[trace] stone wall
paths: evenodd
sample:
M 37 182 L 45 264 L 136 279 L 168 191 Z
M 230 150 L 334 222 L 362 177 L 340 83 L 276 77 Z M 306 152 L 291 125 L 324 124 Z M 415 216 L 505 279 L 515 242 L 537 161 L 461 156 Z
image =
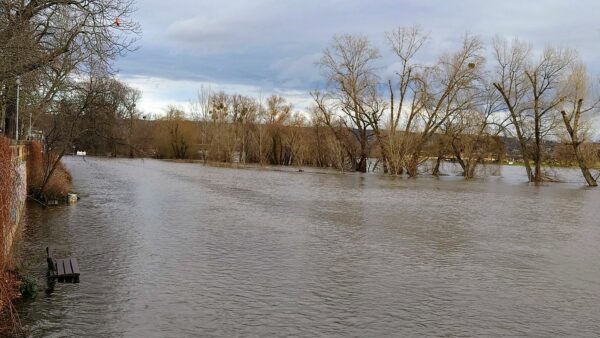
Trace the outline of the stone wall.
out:
M 5 236 L 5 249 L 6 251 L 4 257 L 10 257 L 11 252 L 15 235 L 20 226 L 22 216 L 24 211 L 27 194 L 27 169 L 26 165 L 27 153 L 26 154 L 27 148 L 23 145 L 18 145 L 16 146 L 11 146 L 13 171 L 15 172 L 14 187 L 10 212 L 10 220 L 8 230 Z

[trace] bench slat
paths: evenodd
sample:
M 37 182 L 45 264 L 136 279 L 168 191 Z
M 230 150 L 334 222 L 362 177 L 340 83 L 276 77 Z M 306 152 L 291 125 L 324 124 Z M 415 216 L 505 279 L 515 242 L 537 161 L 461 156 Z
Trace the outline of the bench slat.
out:
M 65 275 L 69 276 L 72 275 L 72 270 L 71 266 L 70 259 L 65 259 L 64 262 L 64 270 Z
M 78 276 L 80 274 L 80 270 L 79 269 L 77 260 L 75 258 L 71 258 L 70 261 L 72 272 L 74 275 Z
M 64 261 L 63 259 L 58 259 L 57 262 L 57 272 L 58 276 L 61 276 L 65 274 Z

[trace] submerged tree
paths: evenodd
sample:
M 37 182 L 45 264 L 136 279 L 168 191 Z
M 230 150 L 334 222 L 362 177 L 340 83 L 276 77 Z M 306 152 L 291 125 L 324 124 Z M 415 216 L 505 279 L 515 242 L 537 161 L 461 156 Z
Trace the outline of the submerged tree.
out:
M 544 139 L 556 130 L 559 120 L 555 110 L 565 98 L 560 89 L 569 66 L 574 60 L 574 55 L 570 50 L 546 47 L 538 61 L 532 61 L 530 46 L 516 39 L 510 45 L 506 40 L 496 39 L 494 43 L 495 56 L 497 64 L 494 85 L 502 96 L 505 106 L 511 117 L 512 127 L 518 140 L 529 181 L 538 183 L 543 181 L 542 166 L 544 159 Z M 534 169 L 531 168 L 530 161 L 534 161 Z
M 414 62 L 414 58 L 426 41 L 426 37 L 417 25 L 409 28 L 400 27 L 393 31 L 386 34 L 388 42 L 393 52 L 400 62 L 400 68 L 397 72 L 396 86 L 395 90 L 392 81 L 388 80 L 390 103 L 387 137 L 381 139 L 381 148 L 386 149 L 387 161 L 387 168 L 392 175 L 404 173 L 405 157 L 411 130 L 417 113 L 421 108 L 417 98 L 419 87 L 419 72 L 422 67 Z M 402 134 L 397 132 L 404 121 L 405 126 Z M 393 95 L 397 89 L 398 96 Z
M 593 94 L 590 82 L 585 66 L 580 63 L 575 63 L 571 66 L 571 70 L 564 87 L 563 97 L 559 106 L 557 107 L 560 111 L 569 140 L 568 143 L 571 147 L 576 161 L 581 171 L 584 178 L 589 186 L 598 186 L 597 179 L 590 173 L 590 166 L 594 164 L 588 162 L 595 162 L 597 156 L 591 156 L 591 160 L 584 152 L 582 146 L 589 136 L 589 120 L 585 120 L 587 116 L 598 111 L 600 107 L 600 98 L 596 96 L 589 99 Z M 588 105 L 583 105 L 588 101 Z
M 358 154 L 351 153 L 354 169 L 360 172 L 367 172 L 367 159 L 370 153 L 371 146 L 370 142 L 372 128 L 377 125 L 386 107 L 385 102 L 379 97 L 377 85 L 378 78 L 375 71 L 374 63 L 380 56 L 379 51 L 371 45 L 367 38 L 359 36 L 344 35 L 335 37 L 329 47 L 325 49 L 319 64 L 326 77 L 330 91 L 325 95 L 315 92 L 314 97 L 317 108 L 323 116 L 323 120 L 330 124 L 336 120 L 330 117 L 340 111 L 342 115 L 341 120 L 355 138 L 359 146 Z

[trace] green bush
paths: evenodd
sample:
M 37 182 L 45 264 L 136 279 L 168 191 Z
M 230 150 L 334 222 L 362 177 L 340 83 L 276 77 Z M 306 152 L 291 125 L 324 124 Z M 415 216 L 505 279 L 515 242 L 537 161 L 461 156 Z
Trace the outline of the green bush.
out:
M 34 276 L 29 275 L 25 275 L 21 277 L 21 286 L 20 284 L 19 290 L 21 294 L 24 298 L 32 298 L 36 296 L 38 288 L 38 283 Z

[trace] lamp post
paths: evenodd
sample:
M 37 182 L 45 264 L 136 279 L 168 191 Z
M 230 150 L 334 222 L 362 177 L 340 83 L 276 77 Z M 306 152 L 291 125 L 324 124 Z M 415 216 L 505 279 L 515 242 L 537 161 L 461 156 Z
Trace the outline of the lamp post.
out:
M 133 119 L 135 111 L 136 104 L 134 102 L 129 112 L 130 114 L 130 118 L 129 135 L 129 139 L 128 141 L 130 150 L 129 155 L 130 158 L 133 158 L 134 156 L 132 144 L 133 124 Z
M 16 97 L 16 115 L 15 128 L 16 126 L 15 134 L 15 138 L 18 142 L 19 138 L 19 105 L 20 91 L 20 87 L 21 81 L 20 76 L 17 76 L 16 79 L 17 90 Z

